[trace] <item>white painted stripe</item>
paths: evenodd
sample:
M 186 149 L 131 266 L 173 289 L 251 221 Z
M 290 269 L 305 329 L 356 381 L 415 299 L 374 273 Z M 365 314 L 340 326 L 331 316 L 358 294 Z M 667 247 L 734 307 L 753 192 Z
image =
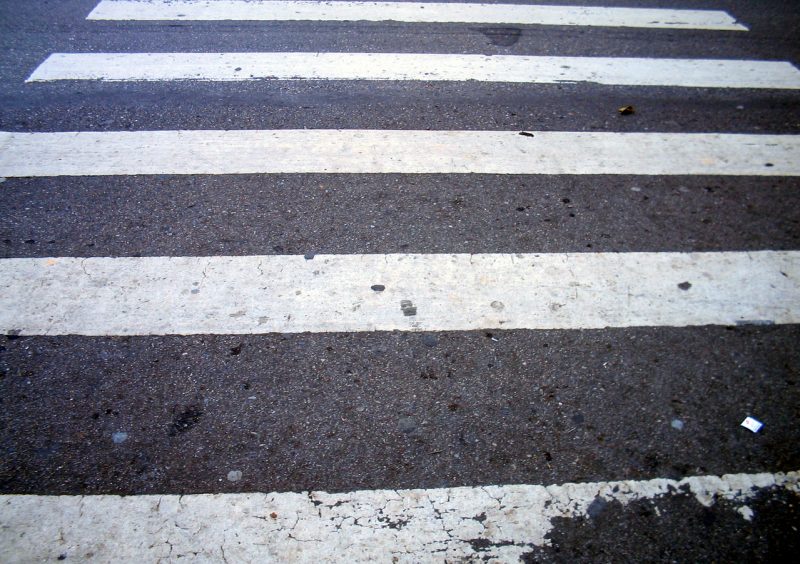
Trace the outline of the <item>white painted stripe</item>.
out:
M 0 259 L 0 333 L 105 335 L 238 334 L 281 332 L 330 332 L 507 329 L 572 329 L 644 326 L 732 325 L 739 323 L 800 323 L 800 251 L 763 251 L 755 252 L 683 253 L 467 254 L 318 255 L 308 260 L 301 256 L 66 258 Z M 383 291 L 372 290 L 373 285 L 386 286 Z
M 754 512 L 746 505 L 751 498 L 787 491 L 799 495 L 799 472 L 690 477 L 679 481 L 667 479 L 566 484 L 549 486 L 523 485 L 406 490 L 380 490 L 333 494 L 323 492 L 117 496 L 0 496 L 0 560 L 7 563 L 53 561 L 65 554 L 67 561 L 89 559 L 101 562 L 149 562 L 186 560 L 208 562 L 411 562 L 488 560 L 514 563 L 533 547 L 549 546 L 555 518 L 588 518 L 590 505 L 598 499 L 625 505 L 640 500 L 666 500 L 675 496 L 691 495 L 706 508 L 720 501 L 749 521 Z
M 184 131 L 15 133 L 0 132 L 0 177 L 83 175 L 292 173 L 462 173 L 529 174 L 745 175 L 765 176 L 800 176 L 800 136 L 788 135 L 572 132 L 533 132 L 533 138 L 514 131 L 325 130 L 196 130 Z
M 731 60 L 516 56 L 503 55 L 387 53 L 243 53 L 56 53 L 49 56 L 28 78 L 29 82 L 65 80 L 138 81 L 196 80 L 203 81 L 286 80 L 367 80 L 474 81 L 521 83 L 593 83 L 615 85 L 738 88 L 800 89 L 800 71 L 789 62 Z
M 277 21 L 297 20 L 316 21 L 379 21 L 507 24 L 526 25 L 597 26 L 747 31 L 746 27 L 723 11 L 534 5 L 510 4 L 389 2 L 354 2 L 268 1 L 248 0 L 214 1 L 142 0 L 136 1 L 102 0 L 86 19 L 103 20 L 252 20 Z

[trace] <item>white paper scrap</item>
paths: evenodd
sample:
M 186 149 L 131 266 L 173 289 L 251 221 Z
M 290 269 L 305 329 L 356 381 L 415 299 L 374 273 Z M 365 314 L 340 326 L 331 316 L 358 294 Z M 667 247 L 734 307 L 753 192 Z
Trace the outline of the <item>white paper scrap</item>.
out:
M 751 417 L 746 417 L 744 421 L 740 424 L 742 426 L 755 433 L 756 433 L 763 427 L 763 423 Z

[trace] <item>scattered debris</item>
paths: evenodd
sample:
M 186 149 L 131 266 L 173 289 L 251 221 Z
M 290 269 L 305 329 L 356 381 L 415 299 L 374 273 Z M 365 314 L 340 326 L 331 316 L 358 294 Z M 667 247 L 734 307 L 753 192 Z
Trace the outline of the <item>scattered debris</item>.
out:
M 417 309 L 410 300 L 401 300 L 400 306 L 402 311 L 405 316 L 415 316 L 417 313 Z
M 692 284 L 687 281 L 684 281 L 684 282 L 677 284 L 678 288 L 682 290 L 687 291 L 691 288 Z
M 631 105 L 628 105 L 621 107 L 617 111 L 622 115 L 629 115 L 635 113 L 635 108 Z
M 187 431 L 199 422 L 203 414 L 202 408 L 198 405 L 192 405 L 186 406 L 182 411 L 178 405 L 173 407 L 173 419 L 169 435 L 174 436 L 178 433 L 182 433 Z
M 316 254 L 312 252 L 304 254 L 304 259 L 306 260 L 310 260 L 314 259 L 315 255 Z
M 763 427 L 763 423 L 754 418 L 748 416 L 740 425 L 755 433 L 759 432 L 762 427 Z
M 375 291 L 376 292 L 382 292 L 385 290 L 385 286 L 381 284 L 376 284 L 371 286 L 371 290 Z
M 233 470 L 228 472 L 227 476 L 227 480 L 231 482 L 236 482 L 242 479 L 242 472 L 238 470 Z
M 112 441 L 116 444 L 120 444 L 124 442 L 128 439 L 128 433 L 124 432 L 116 432 L 112 434 Z
M 534 134 L 531 133 L 526 131 L 521 131 L 520 130 L 519 135 L 527 137 L 534 137 Z
M 673 419 L 671 422 L 671 427 L 677 430 L 683 430 L 684 426 L 684 422 L 681 420 L 677 419 Z
M 276 512 L 272 512 L 271 514 L 270 512 L 270 517 L 273 519 L 277 519 L 278 515 Z
M 420 376 L 422 379 L 437 380 L 438 378 L 435 373 L 435 371 L 431 368 L 427 368 L 421 372 Z
M 747 505 L 744 505 L 736 510 L 746 521 L 752 521 L 754 514 L 753 510 Z

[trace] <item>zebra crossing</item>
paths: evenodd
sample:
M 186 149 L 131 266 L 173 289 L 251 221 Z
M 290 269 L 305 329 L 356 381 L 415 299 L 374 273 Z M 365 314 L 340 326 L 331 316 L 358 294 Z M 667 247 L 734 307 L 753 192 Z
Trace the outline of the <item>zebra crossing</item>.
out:
M 208 2 L 160 0 L 140 1 L 102 0 L 88 16 L 90 20 L 253 20 L 276 21 L 294 20 L 327 21 L 397 21 L 417 23 L 481 23 L 535 25 L 601 26 L 746 31 L 746 27 L 724 12 L 711 10 L 677 10 L 633 8 L 584 7 L 508 4 L 385 2 L 366 2 L 260 1 L 236 0 Z
M 800 252 L 762 252 L 670 253 L 626 253 L 422 255 L 323 255 L 289 256 L 7 259 L 0 267 L 6 290 L 13 300 L 4 300 L 0 326 L 6 333 L 58 335 L 117 335 L 282 333 L 417 330 L 435 331 L 497 329 L 585 329 L 615 327 L 800 323 Z
M 467 81 L 541 83 L 563 83 L 582 82 L 634 86 L 676 86 L 683 87 L 800 89 L 800 71 L 788 62 L 757 61 L 606 58 L 457 55 L 453 54 L 363 53 L 100 53 L 58 53 L 49 56 L 29 77 L 28 82 L 68 80 L 134 81 L 185 80 L 232 81 L 260 79 L 275 80 L 374 80 Z
M 251 130 L 193 131 L 0 133 L 5 152 L 0 157 L 0 174 L 6 177 L 173 174 L 324 173 L 379 174 L 459 174 L 542 175 L 546 174 L 794 176 L 800 172 L 800 141 L 793 135 L 617 133 L 557 132 L 475 131 L 353 130 Z
M 167 456 L 127 412 L 94 464 L 128 477 L 111 448 L 125 449 L 147 486 L 87 485 L 93 480 L 56 446 L 34 448 L 4 421 L 8 459 L 42 480 L 16 481 L 5 467 L 0 508 L 0 554 L 5 561 L 57 558 L 153 561 L 192 557 L 199 560 L 443 561 L 476 558 L 516 561 L 553 547 L 557 519 L 592 520 L 609 504 L 659 503 L 691 493 L 700 508 L 724 505 L 745 525 L 758 518 L 763 496 L 798 494 L 793 455 L 784 455 L 781 468 L 740 462 L 744 440 L 737 434 L 713 463 L 680 466 L 681 480 L 604 461 L 605 482 L 559 470 L 548 483 L 534 477 L 552 462 L 554 446 L 532 458 L 536 427 L 548 420 L 537 409 L 564 417 L 560 407 L 530 409 L 539 377 L 530 366 L 547 365 L 531 347 L 558 341 L 563 356 L 577 358 L 581 368 L 559 365 L 551 389 L 541 388 L 542 403 L 556 398 L 560 378 L 574 384 L 569 369 L 586 375 L 575 394 L 594 393 L 609 363 L 624 369 L 637 361 L 622 355 L 597 364 L 567 343 L 577 339 L 642 342 L 687 338 L 686 349 L 711 358 L 732 327 L 751 340 L 724 348 L 750 351 L 733 369 L 771 365 L 759 346 L 786 360 L 780 387 L 753 391 L 730 384 L 733 396 L 764 398 L 777 388 L 793 397 L 790 352 L 800 313 L 800 259 L 790 226 L 781 243 L 700 252 L 674 252 L 692 245 L 674 241 L 621 253 L 569 249 L 543 254 L 534 240 L 524 252 L 469 252 L 445 237 L 445 251 L 404 253 L 367 249 L 354 253 L 261 254 L 140 256 L 66 255 L 39 250 L 0 259 L 0 331 L 6 336 L 4 379 L 10 395 L 29 401 L 37 361 L 45 367 L 47 386 L 77 385 L 70 369 L 57 368 L 60 342 L 91 366 L 100 362 L 174 383 L 164 368 L 142 368 L 147 349 L 179 349 L 172 367 L 191 384 L 167 415 L 170 436 L 190 441 Z M 557 130 L 470 130 L 467 116 L 465 129 L 350 129 L 345 119 L 340 129 L 241 129 L 234 123 L 217 128 L 116 131 L 0 131 L 0 174 L 6 187 L 50 194 L 51 187 L 95 176 L 134 185 L 152 178 L 219 176 L 235 190 L 241 175 L 255 175 L 273 202 L 283 199 L 277 180 L 294 174 L 325 182 L 339 174 L 356 194 L 373 174 L 427 182 L 430 175 L 467 179 L 486 174 L 500 184 L 533 177 L 543 190 L 523 190 L 536 199 L 560 176 L 611 179 L 666 177 L 703 182 L 793 182 L 800 171 L 800 143 L 794 134 L 704 132 L 682 133 Z M 549 84 L 650 88 L 741 90 L 742 98 L 791 94 L 800 86 L 800 72 L 791 61 L 366 52 L 165 52 L 57 52 L 48 54 L 29 76 L 24 87 L 79 89 L 87 81 L 122 88 L 129 84 L 277 83 L 387 81 L 414 88 L 441 81 L 509 84 L 532 89 Z M 723 11 L 491 4 L 101 0 L 86 17 L 88 22 L 183 21 L 266 21 L 381 22 L 611 27 L 749 33 L 748 28 Z M 219 395 L 239 396 L 219 390 L 189 352 L 205 339 L 250 337 L 222 345 L 227 359 L 252 361 L 250 347 L 279 367 L 278 346 L 294 335 L 300 338 L 292 355 L 308 359 L 299 390 L 275 394 L 257 384 L 274 368 L 241 366 L 243 402 L 263 411 L 231 414 L 253 426 L 268 419 L 272 425 L 248 432 L 256 466 L 225 473 L 220 467 L 231 454 L 212 437 L 231 433 Z M 470 393 L 465 386 L 447 387 L 460 365 L 441 365 L 450 354 L 477 372 L 477 364 L 503 368 L 495 380 L 506 395 L 480 394 L 476 420 L 495 419 L 495 436 L 466 427 L 447 432 Z M 334 386 L 322 355 L 342 339 L 388 340 L 375 357 L 353 346 L 327 365 L 345 362 L 337 378 L 372 381 L 374 391 L 348 391 L 316 416 L 306 394 L 319 394 L 319 381 Z M 395 393 L 412 406 L 434 402 L 435 409 L 410 407 L 392 431 L 380 430 L 386 416 L 372 409 Z M 594 423 L 606 429 L 563 468 L 598 457 L 592 451 L 628 452 L 605 442 L 617 425 Z M 399 340 L 423 332 L 422 347 L 410 363 L 420 379 L 409 383 Z M 93 392 L 72 393 L 51 416 L 52 424 L 91 404 Z M 401 473 L 421 457 L 449 459 L 432 473 Z M 790 400 L 766 426 L 791 437 Z M 584 425 L 588 402 L 578 394 L 582 407 L 561 426 L 571 432 Z M 346 465 L 370 467 L 367 477 L 348 481 Z M 473 337 L 485 344 L 514 343 L 510 351 L 481 351 Z M 154 397 L 165 397 L 145 379 L 131 385 Z M 721 430 L 716 419 L 699 434 L 708 442 Z M 680 431 L 685 423 L 661 413 L 658 422 Z M 709 447 L 689 441 L 692 461 Z M 164 182 L 155 197 L 169 201 L 170 182 Z M 251 477 L 261 460 L 274 473 Z M 688 379 L 697 384 L 712 370 L 705 367 Z M 343 479 L 329 477 L 324 464 L 340 469 Z M 191 464 L 169 458 L 194 451 Z M 95 378 L 101 396 L 114 394 Z M 450 337 L 455 346 L 435 358 Z M 305 422 L 291 415 L 302 404 Z M 715 218 L 724 223 L 726 210 L 715 209 Z M 65 482 L 52 477 L 66 465 Z M 283 444 L 299 428 L 302 439 Z M 201 431 L 207 417 L 219 426 Z M 28 408 L 40 415 L 46 402 Z M 635 354 L 651 355 L 645 343 Z M 446 442 L 427 444 L 430 434 Z M 149 408 L 128 407 L 141 416 Z
M 86 497 L 60 498 L 11 499 L 3 509 L 12 515 L 11 524 L 27 534 L 13 541 L 15 549 L 25 553 L 36 551 L 35 539 L 45 536 L 69 538 L 73 542 L 88 538 L 93 550 L 91 558 L 106 560 L 140 560 L 145 553 L 152 560 L 172 560 L 187 555 L 199 556 L 197 535 L 203 532 L 203 558 L 216 561 L 257 561 L 265 558 L 287 561 L 339 560 L 354 558 L 364 561 L 385 560 L 390 553 L 399 561 L 461 559 L 467 554 L 480 553 L 483 545 L 494 543 L 500 544 L 491 556 L 498 561 L 523 561 L 531 548 L 545 543 L 554 518 L 587 516 L 598 498 L 626 504 L 667 495 L 677 488 L 686 488 L 701 506 L 731 501 L 742 504 L 737 511 L 746 522 L 752 519 L 752 510 L 745 504 L 763 490 L 773 488 L 797 491 L 798 473 L 686 478 L 680 481 L 663 480 L 570 484 L 559 486 L 492 486 L 484 488 L 452 488 L 447 490 L 365 491 L 342 494 L 313 493 L 309 495 L 293 493 L 175 496 L 100 496 L 88 502 Z M 94 544 L 95 537 L 115 538 L 118 521 L 127 521 L 131 529 L 124 542 L 111 547 Z M 15 524 L 13 510 L 38 519 L 21 519 Z M 51 559 L 60 556 L 51 551 Z

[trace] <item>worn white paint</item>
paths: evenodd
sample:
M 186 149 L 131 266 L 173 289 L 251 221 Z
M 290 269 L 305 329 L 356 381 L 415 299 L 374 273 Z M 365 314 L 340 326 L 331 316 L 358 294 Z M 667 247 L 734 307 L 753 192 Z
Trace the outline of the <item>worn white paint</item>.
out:
M 127 562 L 185 561 L 196 562 L 388 562 L 403 563 L 484 560 L 514 562 L 535 547 L 548 546 L 554 518 L 587 518 L 590 505 L 597 499 L 628 504 L 635 501 L 667 499 L 676 495 L 692 495 L 706 507 L 722 500 L 743 517 L 743 527 L 754 515 L 745 503 L 752 497 L 785 490 L 799 495 L 798 472 L 689 477 L 679 481 L 666 479 L 568 484 L 549 486 L 521 485 L 408 490 L 381 490 L 334 494 L 322 492 L 128 496 L 0 496 L 0 560 L 8 564 L 55 560 L 64 554 L 67 561 Z
M 519 56 L 504 55 L 389 53 L 268 53 L 243 52 L 239 53 L 53 53 L 28 78 L 29 83 L 63 80 L 139 81 L 197 80 L 202 81 L 291 80 L 325 80 L 474 81 L 520 83 L 592 83 L 612 85 L 741 88 L 800 89 L 800 71 L 789 62 L 737 60 Z
M 800 251 L 761 251 L 757 252 L 660 253 L 316 255 L 313 259 L 287 255 L 222 257 L 28 258 L 0 260 L 0 333 L 110 335 L 193 334 L 239 334 L 281 332 L 342 332 L 407 330 L 564 329 L 646 326 L 730 325 L 740 323 L 800 323 Z M 372 285 L 385 285 L 385 291 L 372 291 Z M 686 290 L 678 286 L 686 281 L 692 286 Z
M 746 27 L 725 12 L 712 10 L 685 10 L 638 8 L 510 4 L 387 2 L 337 2 L 233 0 L 198 1 L 160 0 L 103 0 L 92 10 L 87 19 L 102 20 L 251 20 L 274 21 L 300 20 L 313 21 L 391 21 L 425 23 L 471 23 L 529 25 L 592 26 L 747 31 Z
M 456 173 L 535 174 L 740 175 L 769 176 L 800 176 L 800 135 L 571 132 L 533 132 L 533 138 L 511 131 L 322 130 L 195 130 L 185 131 L 12 133 L 0 132 L 0 177 L 83 175 L 290 173 Z

